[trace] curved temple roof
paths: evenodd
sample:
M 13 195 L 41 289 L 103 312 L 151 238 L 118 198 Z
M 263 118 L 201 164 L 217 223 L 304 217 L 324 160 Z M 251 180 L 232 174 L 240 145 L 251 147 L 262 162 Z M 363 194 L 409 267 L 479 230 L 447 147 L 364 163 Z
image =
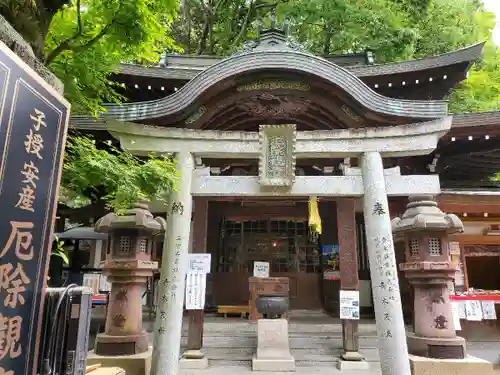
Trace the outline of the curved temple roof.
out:
M 209 106 L 215 103 L 205 102 L 211 97 L 215 98 L 216 108 L 222 108 L 216 101 L 223 100 L 221 96 L 228 95 L 224 101 L 225 105 L 234 98 L 234 91 L 242 81 L 253 80 L 261 75 L 278 78 L 285 77 L 307 81 L 309 77 L 322 85 L 324 92 L 322 97 L 310 97 L 316 107 L 329 103 L 333 105 L 334 96 L 329 97 L 335 91 L 346 104 L 358 115 L 371 121 L 377 118 L 380 124 L 383 118 L 387 119 L 389 124 L 404 124 L 447 116 L 447 102 L 440 100 L 405 100 L 384 96 L 372 89 L 373 83 L 370 77 L 385 76 L 392 80 L 398 74 L 427 71 L 427 74 L 439 73 L 439 69 L 457 66 L 465 73 L 469 65 L 481 55 L 484 43 L 480 43 L 460 50 L 432 57 L 402 62 L 386 64 L 354 65 L 341 67 L 329 60 L 339 57 L 324 58 L 315 56 L 304 51 L 303 47 L 288 40 L 280 30 L 272 29 L 262 33 L 258 42 L 251 41 L 246 43 L 242 51 L 228 58 L 222 58 L 202 56 L 169 56 L 173 64 L 159 67 L 147 67 L 130 64 L 120 64 L 119 74 L 154 79 L 174 79 L 189 80 L 182 88 L 170 95 L 153 100 L 115 105 L 106 105 L 107 112 L 98 120 L 83 116 L 71 116 L 71 127 L 91 130 L 104 129 L 104 123 L 106 119 L 162 124 L 171 126 L 195 116 L 206 104 Z M 335 113 L 334 108 L 324 108 L 322 113 Z M 313 114 L 312 121 L 319 121 Z M 220 116 L 226 116 L 226 109 Z M 363 83 L 366 78 L 369 85 Z
M 480 56 L 485 43 L 478 43 L 465 48 L 439 55 L 413 60 L 384 64 L 377 64 L 356 66 L 345 66 L 346 69 L 356 76 L 361 78 L 365 77 L 382 76 L 440 68 L 462 63 L 466 63 L 474 61 Z M 171 55 L 166 58 L 176 60 L 176 64 L 157 67 L 149 67 L 140 65 L 123 63 L 119 65 L 118 72 L 124 75 L 165 79 L 171 79 L 188 80 L 192 79 L 201 72 L 213 65 L 225 59 L 223 58 L 200 56 Z
M 378 114 L 419 120 L 438 118 L 447 115 L 447 101 L 424 101 L 396 99 L 383 96 L 375 92 L 353 73 L 325 59 L 310 54 L 297 49 L 278 32 L 271 31 L 267 35 L 263 35 L 258 44 L 248 46 L 244 52 L 225 59 L 213 65 L 201 72 L 178 91 L 173 94 L 157 100 L 119 105 L 107 105 L 105 117 L 126 121 L 137 121 L 162 118 L 189 112 L 200 101 L 200 97 L 208 90 L 230 79 L 242 75 L 265 71 L 280 72 L 290 72 L 318 77 L 333 87 L 339 87 L 359 104 L 370 111 Z

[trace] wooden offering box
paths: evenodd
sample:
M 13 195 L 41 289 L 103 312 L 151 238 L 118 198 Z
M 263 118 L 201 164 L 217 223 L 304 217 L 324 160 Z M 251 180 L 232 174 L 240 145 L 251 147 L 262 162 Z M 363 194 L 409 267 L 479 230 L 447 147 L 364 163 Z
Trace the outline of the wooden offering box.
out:
M 258 295 L 266 295 L 289 296 L 289 277 L 270 277 L 266 278 L 256 277 L 250 277 L 249 280 L 250 298 L 249 302 L 250 310 L 250 314 L 249 319 L 254 320 L 261 319 L 263 314 L 259 314 L 256 309 L 256 299 Z M 287 318 L 283 314 L 282 318 Z

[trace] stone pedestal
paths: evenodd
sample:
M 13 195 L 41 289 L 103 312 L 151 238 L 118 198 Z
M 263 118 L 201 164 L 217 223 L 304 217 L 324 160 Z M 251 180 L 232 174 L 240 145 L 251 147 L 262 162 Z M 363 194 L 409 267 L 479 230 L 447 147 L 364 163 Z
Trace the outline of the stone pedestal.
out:
M 336 367 L 340 370 L 369 370 L 369 363 L 365 359 L 365 357 L 361 355 L 358 351 L 352 352 L 346 351 L 341 357 Z
M 136 334 L 122 335 L 114 335 L 107 333 L 99 333 L 96 338 L 96 353 L 104 355 L 118 356 L 134 354 L 146 352 L 148 349 L 148 333 L 140 327 Z M 137 321 L 137 318 L 133 319 Z M 108 324 L 107 320 L 105 324 Z
M 457 336 L 448 338 L 441 338 L 420 336 L 410 332 L 407 336 L 408 347 L 409 353 L 419 356 L 440 359 L 446 359 L 455 358 L 460 355 L 465 358 L 466 348 L 466 340 L 462 337 Z
M 138 354 L 123 356 L 109 356 L 99 355 L 92 351 L 88 352 L 87 362 L 87 366 L 96 364 L 100 364 L 104 367 L 118 367 L 123 369 L 127 375 L 149 375 L 150 373 L 152 353 L 152 348 L 148 347 L 146 352 Z
M 280 372 L 295 371 L 295 361 L 290 353 L 288 333 L 288 321 L 285 319 L 259 319 L 257 325 L 257 333 L 258 337 L 257 344 L 257 353 L 252 362 L 252 367 L 253 371 L 271 371 Z
M 187 350 L 183 355 L 179 363 L 179 368 L 184 370 L 197 369 L 204 369 L 208 368 L 208 359 L 202 351 L 198 350 Z
M 464 359 L 436 359 L 421 357 L 410 355 L 410 364 L 412 375 L 432 375 L 436 374 L 443 375 L 466 375 L 475 374 L 488 375 L 493 374 L 494 367 L 492 363 L 472 356 L 468 356 Z

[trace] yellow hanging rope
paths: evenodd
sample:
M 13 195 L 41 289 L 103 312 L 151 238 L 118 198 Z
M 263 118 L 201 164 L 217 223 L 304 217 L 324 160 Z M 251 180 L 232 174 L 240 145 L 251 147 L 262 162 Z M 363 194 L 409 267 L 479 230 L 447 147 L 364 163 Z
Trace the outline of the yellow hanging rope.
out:
M 321 218 L 319 212 L 318 200 L 317 197 L 310 197 L 308 204 L 309 208 L 309 221 L 308 225 L 309 225 L 311 231 L 320 234 L 322 234 L 322 229 Z

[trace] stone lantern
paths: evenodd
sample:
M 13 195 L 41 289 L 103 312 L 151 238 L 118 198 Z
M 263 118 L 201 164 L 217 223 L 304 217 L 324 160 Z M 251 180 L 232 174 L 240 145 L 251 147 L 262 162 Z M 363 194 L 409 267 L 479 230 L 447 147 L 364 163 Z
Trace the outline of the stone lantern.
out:
M 148 351 L 148 334 L 142 327 L 142 296 L 147 279 L 153 275 L 153 271 L 158 268 L 157 262 L 151 261 L 151 252 L 155 235 L 165 230 L 165 221 L 162 217 L 154 218 L 149 211 L 146 203 L 138 203 L 123 215 L 110 213 L 100 219 L 95 226 L 96 232 L 109 233 L 109 247 L 103 267 L 103 273 L 112 285 L 108 306 L 104 333 L 97 336 L 95 348 L 95 354 L 109 356 L 138 354 Z
M 463 359 L 465 355 L 465 339 L 456 336 L 448 287 L 448 282 L 454 279 L 455 271 L 450 256 L 448 235 L 463 231 L 463 223 L 456 215 L 443 213 L 438 207 L 432 196 L 415 196 L 410 198 L 405 212 L 401 218 L 392 219 L 392 230 L 396 240 L 405 240 L 405 263 L 400 264 L 400 268 L 405 274 L 414 289 L 414 309 L 413 332 L 408 334 L 407 339 L 409 353 L 414 355 L 433 358 L 448 359 Z

